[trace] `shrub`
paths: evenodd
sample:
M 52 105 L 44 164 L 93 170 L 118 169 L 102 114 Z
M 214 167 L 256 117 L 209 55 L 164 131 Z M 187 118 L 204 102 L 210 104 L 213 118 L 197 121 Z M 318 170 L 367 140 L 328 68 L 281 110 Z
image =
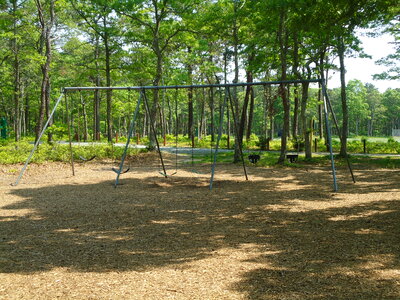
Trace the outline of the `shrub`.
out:
M 269 143 L 269 137 L 261 136 L 258 137 L 258 142 L 256 144 L 260 149 L 261 150 L 267 150 L 268 147 L 267 147 Z

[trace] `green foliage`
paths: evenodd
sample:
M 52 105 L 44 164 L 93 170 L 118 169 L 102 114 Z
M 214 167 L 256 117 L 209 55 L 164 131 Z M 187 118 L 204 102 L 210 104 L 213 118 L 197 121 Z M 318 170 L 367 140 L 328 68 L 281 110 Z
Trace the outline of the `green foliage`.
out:
M 264 136 L 259 136 L 258 138 L 258 142 L 256 144 L 260 149 L 261 150 L 267 150 L 267 147 L 269 143 L 269 138 L 268 138 Z
M 50 125 L 46 131 L 47 133 L 51 133 L 53 134 L 53 138 L 55 141 L 62 140 L 68 140 L 68 128 L 66 124 L 63 124 L 59 123 L 57 124 L 53 124 L 51 127 Z
M 321 71 L 318 67 L 334 69 L 332 64 L 317 65 L 316 58 L 321 57 L 322 61 L 330 61 L 338 52 L 338 39 L 343 40 L 351 55 L 363 54 L 353 28 L 390 22 L 387 28 L 393 36 L 398 37 L 397 4 L 394 0 L 360 1 L 245 1 L 148 0 L 144 1 L 63 0 L 56 2 L 55 18 L 57 23 L 50 35 L 54 37 L 50 74 L 52 88 L 50 107 L 62 86 L 118 86 L 222 83 L 226 75 L 224 69 L 238 63 L 239 73 L 249 72 L 254 79 L 277 80 L 285 68 L 289 79 L 317 78 Z M 40 106 L 38 102 L 40 92 L 41 66 L 45 60 L 39 41 L 41 34 L 35 0 L 18 1 L 17 7 L 13 9 L 13 1 L 5 1 L 0 7 L 0 87 L 1 91 L 0 106 L 11 128 L 16 116 L 25 116 L 19 123 L 23 125 L 22 134 L 33 135 Z M 347 89 L 350 118 L 350 134 L 355 135 L 390 134 L 391 127 L 400 127 L 399 89 L 389 90 L 383 95 L 375 89 L 355 80 L 349 82 Z M 281 130 L 283 122 L 283 105 L 277 87 L 254 87 L 255 95 L 252 135 L 243 148 L 251 150 L 266 147 L 266 141 L 253 135 L 265 136 L 270 128 L 269 118 L 273 117 L 274 131 Z M 178 146 L 191 147 L 191 141 L 184 136 L 188 121 L 187 90 L 149 91 L 147 95 L 157 123 L 164 118 L 168 124 L 168 131 L 174 131 L 174 122 L 179 120 Z M 107 124 L 112 124 L 112 131 L 124 134 L 129 126 L 138 96 L 136 92 L 119 90 L 112 93 L 98 93 L 101 141 L 107 141 Z M 203 121 L 209 135 L 212 115 L 215 127 L 218 122 L 224 94 L 215 88 L 212 95 L 209 90 L 194 90 L 194 121 L 195 127 Z M 83 128 L 87 126 L 90 136 L 95 119 L 94 98 L 93 92 L 69 93 L 70 106 L 69 110 L 73 131 L 83 135 Z M 58 108 L 54 117 L 55 124 L 48 129 L 56 140 L 66 140 L 66 109 L 64 101 Z M 310 90 L 305 116 L 317 120 L 318 89 Z M 333 90 L 333 104 L 341 122 L 340 90 Z M 238 88 L 236 102 L 240 117 L 245 92 Z M 211 147 L 210 136 L 195 140 L 195 147 Z M 137 131 L 143 132 L 145 113 L 142 105 L 137 122 Z M 279 141 L 271 140 L 269 149 L 280 150 Z M 221 148 L 228 147 L 227 135 L 221 138 Z M 167 145 L 175 145 L 175 136 L 167 136 Z M 288 143 L 292 150 L 302 142 L 295 140 Z M 352 150 L 359 151 L 359 144 L 353 143 Z M 288 93 L 294 103 L 293 87 Z M 232 136 L 229 144 L 232 149 L 235 141 Z M 372 145 L 371 151 L 377 151 L 378 145 Z M 125 142 L 127 137 L 121 136 L 119 142 Z M 225 118 L 223 126 L 225 132 L 227 125 Z M 140 142 L 148 144 L 147 137 Z M 177 118 L 175 114 L 175 102 L 177 106 Z M 22 96 L 14 103 L 18 94 Z M 87 117 L 83 117 L 85 108 Z M 292 119 L 294 114 L 291 104 Z
M 11 164 L 20 163 L 24 162 L 27 158 L 29 153 L 33 147 L 33 145 L 32 145 L 27 142 L 20 142 L 18 143 L 10 142 L 5 145 L 0 147 L 0 163 L 3 164 Z
M 291 139 L 291 143 L 293 148 L 293 150 L 298 151 L 304 151 L 305 143 L 304 138 L 297 136 L 296 136 Z
M 96 145 L 80 146 L 73 146 L 73 153 L 75 161 L 82 161 L 82 159 L 88 159 L 94 156 L 98 159 L 105 159 L 109 158 L 114 159 L 121 159 L 124 149 L 123 147 L 116 147 L 111 144 L 94 144 Z M 60 144 L 54 143 L 52 144 L 44 143 L 39 145 L 39 146 L 32 158 L 32 162 L 37 163 L 42 163 L 46 161 L 70 162 L 70 149 L 68 144 Z M 0 146 L 0 164 L 16 164 L 25 162 L 29 154 L 33 148 L 33 144 L 26 141 L 22 142 L 10 142 L 5 145 Z M 128 155 L 134 155 L 145 150 L 142 149 L 128 148 Z
M 367 153 L 372 154 L 395 154 L 400 153 L 400 142 L 397 142 L 393 139 L 388 138 L 388 142 L 376 142 L 370 141 L 366 139 L 366 146 Z M 348 152 L 351 153 L 363 153 L 364 149 L 363 139 L 365 139 L 365 138 L 361 138 L 360 140 L 352 140 L 348 141 Z

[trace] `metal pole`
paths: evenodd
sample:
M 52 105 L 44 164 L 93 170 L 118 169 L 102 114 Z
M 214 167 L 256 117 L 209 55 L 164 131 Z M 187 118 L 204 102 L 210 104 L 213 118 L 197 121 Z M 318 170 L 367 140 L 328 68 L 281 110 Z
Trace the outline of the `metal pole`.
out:
M 335 113 L 334 114 L 333 108 L 327 93 L 326 88 L 325 89 L 325 96 L 327 103 L 333 117 L 334 123 L 340 139 L 342 143 L 344 142 L 343 137 L 343 136 L 340 131 Z M 345 157 L 347 164 L 349 170 L 354 184 L 355 182 L 356 184 L 355 178 L 350 160 L 346 151 L 345 156 Z
M 11 185 L 16 186 L 19 184 L 19 183 L 26 170 L 29 163 L 32 158 L 33 155 L 39 144 L 43 134 L 47 127 L 54 114 L 56 109 L 60 102 L 64 94 L 64 92 L 63 91 L 57 100 L 55 106 L 54 106 L 52 111 L 37 140 L 35 144 L 34 143 L 34 148 L 32 149 L 28 158 L 24 165 L 24 166 L 19 175 L 17 179 L 14 184 Z
M 151 117 L 150 110 L 148 104 L 147 98 L 145 93 L 145 89 L 142 90 L 145 105 L 151 127 L 151 129 L 153 132 L 157 147 L 159 155 L 163 170 L 163 175 L 166 179 L 168 177 L 166 171 L 163 159 L 160 148 L 159 143 L 157 138 L 157 134 L 155 129 L 154 124 Z
M 224 111 L 227 101 L 228 94 L 226 90 L 222 108 L 221 107 L 220 120 L 218 135 L 214 153 L 214 158 L 212 166 L 210 181 L 209 189 L 212 190 L 213 183 L 215 171 L 215 169 L 217 157 L 219 146 L 220 141 L 222 136 L 222 131 L 223 123 Z
M 171 175 L 173 175 L 177 174 L 178 170 L 178 129 L 179 131 L 178 124 L 178 89 L 176 89 L 175 94 L 175 172 Z
M 73 153 L 72 144 L 71 131 L 71 127 L 69 113 L 68 102 L 67 97 L 67 93 L 65 93 L 65 100 L 67 117 L 68 133 L 69 143 L 70 155 L 70 159 L 72 171 L 72 175 L 75 176 L 74 164 Z
M 131 122 L 129 130 L 129 134 L 127 140 L 124 151 L 122 156 L 121 161 L 117 175 L 114 187 L 116 188 L 119 183 L 119 178 L 123 168 L 127 152 L 132 135 L 135 130 L 135 125 L 137 117 L 141 102 L 142 97 L 142 93 L 140 93 L 136 108 L 134 113 L 133 118 Z
M 338 190 L 337 182 L 335 165 L 332 147 L 332 140 L 328 115 L 327 101 L 325 96 L 324 98 L 323 96 L 324 105 L 324 109 L 325 119 L 326 129 L 329 146 L 331 162 L 331 164 L 333 179 L 334 191 L 337 192 Z M 322 80 L 321 84 L 323 92 L 323 95 L 325 95 L 326 89 L 325 82 L 323 81 Z
M 177 89 L 200 88 L 219 88 L 247 86 L 268 85 L 291 84 L 307 82 L 314 83 L 318 83 L 322 81 L 319 79 L 312 79 L 308 80 L 294 80 L 276 81 L 256 82 L 248 83 L 250 82 L 236 83 L 213 84 L 195 85 L 181 85 L 159 86 L 135 86 L 127 87 L 123 86 L 117 87 L 65 87 L 64 90 L 67 91 L 95 90 L 144 90 L 151 89 L 149 90 L 164 89 Z
M 241 156 L 243 168 L 246 180 L 248 180 L 248 177 L 244 159 L 242 147 L 242 141 L 239 140 L 239 133 L 238 124 L 236 116 L 233 105 L 233 101 L 228 87 L 228 91 L 231 109 L 232 111 L 232 115 L 234 119 L 234 123 L 236 138 L 237 144 L 238 142 L 239 151 Z

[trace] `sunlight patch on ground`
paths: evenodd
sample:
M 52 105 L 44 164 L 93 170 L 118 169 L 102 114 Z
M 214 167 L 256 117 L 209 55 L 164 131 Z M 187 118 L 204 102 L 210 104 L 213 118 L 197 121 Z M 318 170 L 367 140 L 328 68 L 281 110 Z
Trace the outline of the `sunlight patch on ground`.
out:
M 356 214 L 350 215 L 338 215 L 329 219 L 329 220 L 334 221 L 342 221 L 355 220 L 357 219 L 370 217 L 375 215 L 391 213 L 396 212 L 393 210 L 386 210 L 382 211 L 374 210 L 369 210 L 371 211 L 367 211 Z
M 388 198 L 393 200 L 390 201 L 400 201 L 400 199 L 395 199 L 398 197 L 398 193 L 389 192 L 381 193 L 372 193 L 366 194 L 361 197 L 357 194 L 346 194 L 343 200 L 341 194 L 333 195 L 332 199 L 327 198 L 321 199 L 316 199 L 311 201 L 298 199 L 282 201 L 283 204 L 266 205 L 264 210 L 276 210 L 274 211 L 282 210 L 292 212 L 307 212 L 317 210 L 325 210 L 342 208 L 360 206 L 377 202 L 381 199 L 386 202 Z M 332 221 L 336 221 L 344 217 L 339 216 L 331 218 Z

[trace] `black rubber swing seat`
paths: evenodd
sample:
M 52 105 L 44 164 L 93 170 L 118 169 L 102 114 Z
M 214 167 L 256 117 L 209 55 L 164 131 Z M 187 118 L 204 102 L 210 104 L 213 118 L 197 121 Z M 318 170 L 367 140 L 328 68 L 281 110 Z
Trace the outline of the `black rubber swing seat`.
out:
M 79 156 L 80 160 L 84 162 L 88 162 L 91 161 L 97 157 L 95 156 L 90 157 L 92 158 L 87 159 L 81 156 Z
M 124 174 L 128 172 L 130 169 L 131 168 L 127 168 L 126 170 L 121 171 L 121 173 L 116 168 L 112 168 L 112 172 L 113 171 L 118 174 Z
M 298 154 L 287 154 L 286 157 L 290 162 L 291 163 L 293 163 L 297 161 L 298 159 Z
M 259 161 L 257 160 L 260 160 L 260 155 L 256 154 L 250 154 L 252 155 L 248 155 L 248 157 L 249 161 L 253 164 L 255 164 Z

